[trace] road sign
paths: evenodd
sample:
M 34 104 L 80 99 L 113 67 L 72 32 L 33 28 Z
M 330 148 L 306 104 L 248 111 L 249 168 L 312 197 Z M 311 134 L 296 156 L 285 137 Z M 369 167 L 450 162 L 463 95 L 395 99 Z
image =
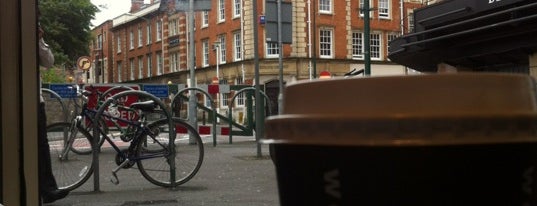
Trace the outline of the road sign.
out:
M 194 11 L 207 11 L 211 10 L 211 0 L 194 0 Z M 175 0 L 175 7 L 176 11 L 188 11 L 189 9 L 189 0 Z
M 79 57 L 77 61 L 77 68 L 79 69 L 83 69 L 81 70 L 87 71 L 91 68 L 91 64 L 90 57 L 86 56 L 81 56 L 83 57 Z
M 62 98 L 74 98 L 77 96 L 76 89 L 73 88 L 73 84 L 50 84 L 49 87 L 49 89 L 57 93 Z
M 159 98 L 168 98 L 169 92 L 169 86 L 167 85 L 149 84 L 144 84 L 143 87 L 143 91 L 145 91 Z
M 292 44 L 292 13 L 293 15 L 292 8 L 292 2 L 281 2 L 281 11 L 278 11 L 277 6 L 277 2 L 273 0 L 268 0 L 264 3 L 266 3 L 265 21 L 266 21 L 265 27 L 266 35 L 266 42 L 278 43 L 278 12 L 281 16 L 281 30 L 282 28 L 281 37 L 282 38 L 281 42 L 285 44 Z

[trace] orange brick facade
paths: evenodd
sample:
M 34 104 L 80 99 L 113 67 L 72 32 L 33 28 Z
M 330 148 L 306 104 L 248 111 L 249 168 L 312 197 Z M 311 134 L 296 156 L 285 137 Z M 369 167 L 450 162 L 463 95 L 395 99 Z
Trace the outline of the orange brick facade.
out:
M 139 11 L 115 17 L 113 26 L 109 31 L 113 35 L 105 40 L 111 45 L 107 58 L 109 65 L 105 82 L 109 83 L 118 82 L 161 83 L 187 83 L 188 73 L 187 58 L 195 58 L 197 82 L 202 84 L 209 83 L 216 75 L 216 51 L 224 55 L 225 62 L 219 64 L 219 78 L 233 84 L 239 78 L 245 83 L 251 82 L 254 77 L 253 24 L 258 26 L 260 78 L 263 84 L 277 79 L 279 71 L 277 55 L 268 55 L 265 41 L 265 26 L 259 23 L 259 17 L 252 17 L 252 0 L 212 0 L 212 8 L 205 16 L 203 12 L 195 12 L 195 54 L 188 54 L 188 45 L 187 15 L 183 12 L 162 12 L 151 5 L 141 6 Z M 334 76 L 340 76 L 354 68 L 363 68 L 363 57 L 358 48 L 363 42 L 358 43 L 362 38 L 364 20 L 360 13 L 360 0 L 288 0 L 292 3 L 293 13 L 293 28 L 291 32 L 293 43 L 283 45 L 283 73 L 286 82 L 310 78 L 325 70 L 330 72 Z M 372 59 L 373 75 L 404 74 L 404 68 L 392 63 L 387 59 L 389 38 L 394 38 L 402 33 L 408 33 L 411 11 L 424 5 L 420 0 L 371 0 L 372 11 L 370 21 L 371 33 L 376 35 L 376 58 Z M 264 0 L 259 0 L 257 11 L 259 15 L 264 15 Z M 151 24 L 151 43 L 147 44 L 147 22 Z M 224 40 L 221 50 L 214 50 L 215 41 Z M 225 11 L 225 18 L 221 21 L 219 7 Z M 329 51 L 321 49 L 323 42 L 330 47 Z M 140 32 L 143 45 L 138 45 Z M 93 33 L 98 33 L 100 27 L 96 27 Z M 238 5 L 241 12 L 234 13 Z M 238 53 L 236 41 L 240 42 Z M 385 8 L 384 12 L 380 12 L 379 8 Z M 151 63 L 148 71 L 149 58 Z M 331 33 L 330 37 L 323 36 Z M 157 34 L 161 39 L 157 41 Z

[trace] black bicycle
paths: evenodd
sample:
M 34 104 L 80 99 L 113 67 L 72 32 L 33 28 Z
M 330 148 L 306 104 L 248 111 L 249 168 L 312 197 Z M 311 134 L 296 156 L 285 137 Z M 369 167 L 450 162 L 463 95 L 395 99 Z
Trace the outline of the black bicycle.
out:
M 199 170 L 203 161 L 204 152 L 202 140 L 197 131 L 186 122 L 178 118 L 161 118 L 155 121 L 148 121 L 147 117 L 151 114 L 160 113 L 159 104 L 153 100 L 143 101 L 140 97 L 136 102 L 126 106 L 121 102 L 122 98 L 112 99 L 97 109 L 88 109 L 87 104 L 83 104 L 80 117 L 71 122 L 63 122 L 51 124 L 47 127 L 53 171 L 57 182 L 60 189 L 73 190 L 85 183 L 93 173 L 93 167 L 94 141 L 92 132 L 96 132 L 116 153 L 115 161 L 118 166 L 112 172 L 111 182 L 119 184 L 117 173 L 120 169 L 132 168 L 136 166 L 142 175 L 153 184 L 164 187 L 174 187 L 189 181 Z M 102 122 L 98 127 L 87 126 L 104 120 L 105 124 L 123 125 L 124 133 L 119 141 L 131 143 L 122 148 L 110 137 L 110 133 L 103 129 Z M 178 130 L 188 130 L 189 138 L 170 138 Z M 128 119 L 117 114 L 129 112 Z M 82 95 L 89 96 L 91 92 L 86 91 Z

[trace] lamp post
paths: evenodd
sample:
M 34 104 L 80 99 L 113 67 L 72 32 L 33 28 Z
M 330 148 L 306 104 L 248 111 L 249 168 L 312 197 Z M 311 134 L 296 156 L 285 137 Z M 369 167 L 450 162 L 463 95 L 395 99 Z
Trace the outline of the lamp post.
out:
M 220 41 L 215 41 L 213 45 L 216 52 L 216 76 L 219 80 L 219 72 L 220 56 Z

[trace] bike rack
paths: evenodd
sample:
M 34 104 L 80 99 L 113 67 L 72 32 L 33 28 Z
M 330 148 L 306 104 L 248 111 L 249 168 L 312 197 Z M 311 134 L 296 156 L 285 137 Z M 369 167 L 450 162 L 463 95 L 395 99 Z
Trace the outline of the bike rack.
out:
M 213 113 L 216 114 L 216 110 L 214 107 L 215 102 L 214 101 L 212 97 L 205 91 L 199 88 L 192 87 L 194 88 L 185 88 L 178 91 L 177 94 L 175 94 L 171 101 L 172 103 L 175 102 L 176 98 L 178 98 L 183 92 L 193 90 L 203 93 L 206 97 L 208 97 L 211 103 L 211 108 Z M 217 124 L 216 118 L 218 118 L 214 114 L 215 118 L 213 118 L 213 142 L 213 147 L 216 146 L 216 122 Z M 172 106 L 171 111 L 175 111 L 173 107 L 174 105 L 173 103 Z M 196 129 L 198 128 L 194 125 L 191 126 Z
M 234 102 L 235 98 L 240 94 L 250 90 L 255 91 L 255 88 L 251 87 L 252 88 L 245 88 L 241 89 L 235 93 L 231 99 L 231 102 Z M 232 131 L 232 124 L 230 120 L 229 125 L 230 130 L 229 137 L 229 143 L 232 144 L 232 134 L 231 129 Z M 229 107 L 229 111 L 228 118 L 231 119 L 232 117 L 233 108 L 231 107 Z M 260 91 L 260 94 L 264 96 L 262 97 L 266 99 L 264 100 L 269 100 L 268 96 L 264 93 L 265 92 Z M 268 108 L 271 108 L 271 103 L 270 101 L 266 101 L 268 106 Z M 271 115 L 270 110 L 270 109 L 267 111 L 269 112 L 269 116 Z M 261 123 L 263 123 L 262 121 Z
M 233 103 L 236 97 L 240 94 L 247 91 L 252 90 L 256 91 L 256 89 L 252 87 L 250 88 L 245 88 L 241 89 L 235 93 L 231 100 L 232 104 Z M 230 129 L 229 136 L 229 143 L 232 144 L 232 124 L 230 120 L 229 122 L 229 131 Z M 256 139 L 257 149 L 257 154 L 261 154 L 261 144 L 258 139 Z M 232 117 L 232 107 L 229 107 L 229 112 L 228 117 L 231 121 Z M 264 100 L 269 100 L 268 96 L 263 92 L 261 91 L 259 91 L 262 96 L 266 99 Z M 259 121 L 255 123 L 257 124 L 264 124 L 264 119 L 262 120 L 257 120 L 255 121 Z M 271 106 L 270 101 L 264 101 L 267 102 L 268 107 L 271 108 Z M 269 111 L 269 117 L 270 115 L 270 108 Z
M 112 102 L 122 97 L 132 95 L 136 95 L 140 96 L 145 97 L 152 100 L 161 107 L 167 118 L 168 122 L 169 128 L 172 128 L 175 126 L 173 120 L 173 118 L 170 111 L 166 109 L 165 104 L 158 98 L 151 94 L 144 91 L 132 90 L 128 90 L 116 94 L 107 99 L 100 107 L 94 117 L 94 121 L 100 119 L 104 111 L 104 108 L 108 107 Z M 94 183 L 94 191 L 100 191 L 99 172 L 99 159 L 100 147 L 98 143 L 99 138 L 94 138 L 93 151 L 93 165 L 94 171 L 93 175 Z M 168 161 L 170 168 L 170 182 L 175 182 L 175 161 Z M 170 146 L 175 143 L 176 133 L 171 129 L 169 131 Z M 96 136 L 100 134 L 98 124 L 93 124 L 93 136 Z M 175 147 L 171 147 L 172 156 L 171 159 L 175 159 Z

